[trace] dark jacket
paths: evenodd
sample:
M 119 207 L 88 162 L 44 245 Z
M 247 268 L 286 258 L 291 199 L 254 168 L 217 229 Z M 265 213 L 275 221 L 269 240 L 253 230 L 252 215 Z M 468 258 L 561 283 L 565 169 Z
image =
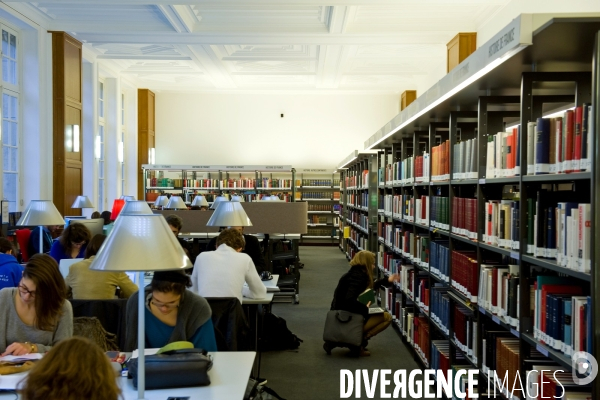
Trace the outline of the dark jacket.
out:
M 249 235 L 244 234 L 245 246 L 242 252 L 250 256 L 254 264 L 259 275 L 266 269 L 265 259 L 262 253 L 261 246 L 259 240 L 255 236 Z M 216 250 L 216 238 L 212 238 L 209 242 L 207 246 L 207 251 L 212 251 Z
M 369 277 L 365 271 L 363 266 L 359 265 L 353 265 L 347 273 L 342 276 L 334 293 L 334 298 L 331 305 L 331 310 L 342 310 L 363 315 L 366 319 L 368 316 L 368 307 L 357 300 L 358 296 L 368 288 L 369 284 Z M 386 286 L 388 281 L 386 278 L 374 282 L 373 289 L 376 292 L 382 286 Z
M 29 239 L 27 252 L 29 257 L 31 257 L 39 252 L 39 239 L 40 231 L 39 227 L 35 227 L 37 228 L 32 229 Z M 43 238 L 43 253 L 49 253 L 51 249 L 53 243 L 53 239 L 51 233 L 48 228 L 44 226 L 42 230 Z

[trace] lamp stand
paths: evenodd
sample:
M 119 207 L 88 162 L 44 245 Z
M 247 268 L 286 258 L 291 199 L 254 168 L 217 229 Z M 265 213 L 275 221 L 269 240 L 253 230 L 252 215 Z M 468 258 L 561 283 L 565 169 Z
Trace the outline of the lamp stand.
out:
M 39 236 L 39 252 L 40 254 L 44 254 L 43 243 L 43 226 L 40 225 L 39 228 L 40 231 Z
M 145 299 L 144 276 L 144 272 L 140 271 L 138 274 L 138 288 L 139 286 L 138 295 L 139 295 L 138 302 L 138 388 L 138 400 L 143 400 L 145 392 Z

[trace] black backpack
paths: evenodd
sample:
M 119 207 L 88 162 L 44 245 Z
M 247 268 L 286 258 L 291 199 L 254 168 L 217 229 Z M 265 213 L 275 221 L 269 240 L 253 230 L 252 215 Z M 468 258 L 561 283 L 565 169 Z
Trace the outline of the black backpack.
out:
M 259 344 L 260 351 L 294 350 L 298 348 L 303 341 L 290 331 L 287 327 L 286 320 L 271 313 L 265 313 L 263 316 L 263 334 Z

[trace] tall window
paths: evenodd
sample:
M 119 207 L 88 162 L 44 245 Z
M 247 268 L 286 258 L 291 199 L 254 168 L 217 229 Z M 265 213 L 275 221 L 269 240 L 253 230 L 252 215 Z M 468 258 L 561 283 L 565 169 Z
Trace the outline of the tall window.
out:
M 17 34 L 5 27 L 2 27 L 2 109 L 3 113 L 2 118 L 3 194 L 4 199 L 9 200 L 9 211 L 16 211 L 20 201 L 19 182 L 19 85 L 17 70 L 18 72 Z
M 120 146 L 121 168 L 121 195 L 126 195 L 129 193 L 125 193 L 125 146 L 124 148 L 125 142 L 126 127 L 125 122 L 125 95 L 121 93 L 121 142 Z
M 98 163 L 98 209 L 101 211 L 106 210 L 105 197 L 105 148 L 104 146 L 105 138 L 104 103 L 104 82 L 99 80 L 98 91 L 98 115 L 99 119 L 98 136 L 96 140 Z

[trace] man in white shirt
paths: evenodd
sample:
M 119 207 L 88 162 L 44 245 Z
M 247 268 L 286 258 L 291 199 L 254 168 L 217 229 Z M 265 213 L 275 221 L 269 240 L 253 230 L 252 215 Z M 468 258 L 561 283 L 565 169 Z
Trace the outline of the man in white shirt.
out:
M 245 244 L 243 234 L 234 228 L 230 228 L 221 232 L 217 239 L 217 251 L 206 251 L 200 254 L 196 259 L 192 276 L 192 291 L 204 297 L 237 297 L 242 303 L 242 297 L 255 298 L 265 298 L 267 291 L 258 274 L 250 256 L 241 252 Z M 245 281 L 248 286 L 244 286 Z

